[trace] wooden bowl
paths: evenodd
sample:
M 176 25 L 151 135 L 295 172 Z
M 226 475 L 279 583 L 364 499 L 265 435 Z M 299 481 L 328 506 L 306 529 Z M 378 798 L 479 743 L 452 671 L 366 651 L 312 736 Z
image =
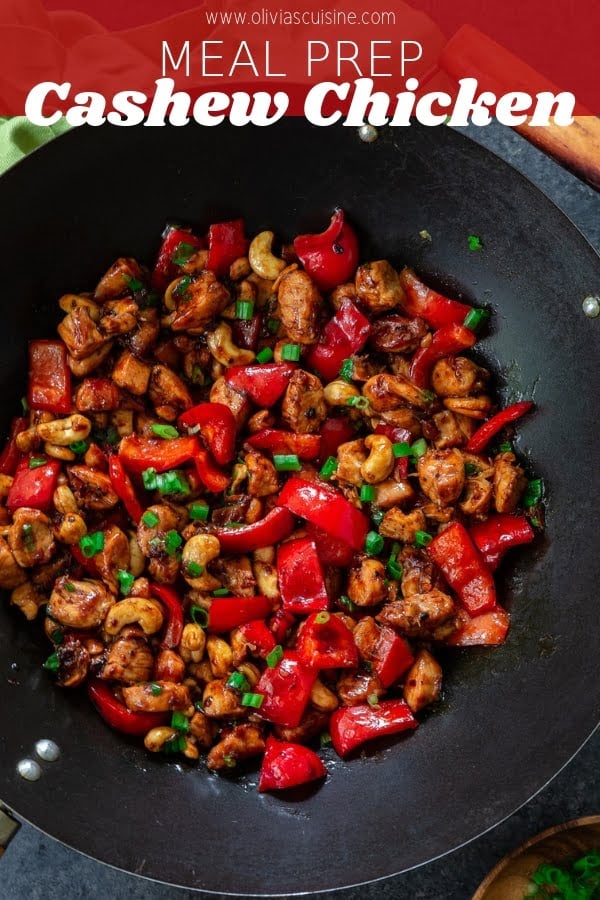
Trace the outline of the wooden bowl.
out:
M 488 873 L 474 894 L 472 900 L 523 900 L 530 884 L 530 878 L 541 863 L 551 863 L 561 865 L 578 858 L 595 848 L 600 848 L 600 814 L 576 819 L 550 828 L 525 842 L 507 855 Z

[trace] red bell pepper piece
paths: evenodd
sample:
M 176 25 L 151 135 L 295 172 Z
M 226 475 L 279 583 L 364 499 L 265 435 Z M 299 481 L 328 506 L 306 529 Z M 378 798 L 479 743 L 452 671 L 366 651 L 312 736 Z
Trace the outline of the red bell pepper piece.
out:
M 507 635 L 510 623 L 510 616 L 501 606 L 496 606 L 493 610 L 471 618 L 465 609 L 458 609 L 458 614 L 461 624 L 459 628 L 445 640 L 446 644 L 453 646 L 472 646 L 481 645 L 488 646 L 499 645 L 503 643 Z
M 252 596 L 250 597 L 219 597 L 212 600 L 209 611 L 208 632 L 219 633 L 225 632 L 258 618 L 264 619 L 271 611 L 271 604 L 265 596 Z
M 412 316 L 418 316 L 426 320 L 435 330 L 451 325 L 459 325 L 463 323 L 467 314 L 471 311 L 472 307 L 463 303 L 448 298 L 425 285 L 410 268 L 404 268 L 400 274 L 400 281 L 405 293 L 404 309 Z
M 164 440 L 159 438 L 144 437 L 138 434 L 131 434 L 121 439 L 118 453 L 123 465 L 133 472 L 140 473 L 149 468 L 153 468 L 158 472 L 163 472 L 177 467 L 197 457 L 200 451 L 199 443 L 195 436 L 182 437 Z
M 316 753 L 308 747 L 294 743 L 280 741 L 269 735 L 266 742 L 266 748 L 261 767 L 258 788 L 259 792 L 291 788 L 326 776 L 327 771 L 323 763 Z
M 240 626 L 239 630 L 251 647 L 251 652 L 263 658 L 267 656 L 272 651 L 276 645 L 275 637 L 263 619 L 255 619 Z
M 318 234 L 309 234 L 297 236 L 294 241 L 294 248 L 305 269 L 322 291 L 330 291 L 337 285 L 349 280 L 353 275 L 358 263 L 359 253 L 358 239 L 353 229 L 344 219 L 344 210 L 336 209 L 326 230 Z
M 9 436 L 5 445 L 0 455 L 0 474 L 13 475 L 16 469 L 21 454 L 16 444 L 16 436 L 29 426 L 29 420 L 24 417 L 14 417 L 11 421 Z
M 471 537 L 491 571 L 495 571 L 507 550 L 511 547 L 531 543 L 534 539 L 535 533 L 527 517 L 504 514 L 497 514 L 490 517 L 486 520 L 473 526 L 470 530 Z
M 475 344 L 476 338 L 474 332 L 462 325 L 447 325 L 434 332 L 430 346 L 419 348 L 413 357 L 410 368 L 410 378 L 418 386 L 424 388 L 428 385 L 431 371 L 436 362 L 445 357 L 469 348 Z
M 295 454 L 302 460 L 313 460 L 319 456 L 321 441 L 320 435 L 314 434 L 300 434 L 272 428 L 266 428 L 247 438 L 246 443 L 256 449 L 269 451 L 276 454 Z
M 60 462 L 56 460 L 50 460 L 35 468 L 29 468 L 30 457 L 23 457 L 19 462 L 7 497 L 6 506 L 11 513 L 19 508 L 26 507 L 47 511 L 51 505 L 61 466 Z
M 277 554 L 278 581 L 284 609 L 297 614 L 305 614 L 329 609 L 329 600 L 322 570 L 315 544 L 309 538 L 299 538 L 280 545 Z
M 375 434 L 382 434 L 389 438 L 394 443 L 412 442 L 413 438 L 412 432 L 409 429 L 384 423 L 379 423 L 375 429 Z M 402 460 L 405 457 L 401 457 Z
M 164 291 L 171 280 L 176 277 L 178 268 L 173 259 L 177 254 L 181 243 L 190 245 L 196 250 L 204 247 L 204 241 L 194 235 L 189 231 L 168 225 L 163 234 L 163 240 L 152 275 L 152 286 L 155 290 Z
M 338 375 L 343 361 L 362 348 L 367 341 L 371 328 L 369 320 L 362 314 L 351 300 L 344 300 L 340 308 L 324 328 L 320 341 L 312 350 L 308 358 L 309 365 L 321 374 L 326 381 L 334 380 Z
M 389 687 L 400 678 L 413 662 L 413 656 L 407 642 L 389 626 L 383 625 L 380 629 L 379 637 L 372 661 L 372 665 L 384 688 Z
M 94 557 L 85 557 L 79 546 L 76 544 L 70 547 L 71 556 L 88 574 L 95 578 L 101 577 L 101 574 L 95 561 Z
M 213 224 L 209 227 L 208 238 L 209 252 L 206 267 L 218 276 L 227 275 L 230 265 L 237 259 L 247 255 L 248 245 L 244 231 L 244 221 L 242 218 L 226 222 Z
M 232 323 L 232 339 L 234 344 L 238 347 L 253 351 L 257 350 L 259 340 L 262 327 L 263 318 L 261 314 L 257 314 L 246 320 L 242 319 L 234 319 Z
M 294 528 L 294 518 L 287 509 L 276 507 L 269 512 L 263 519 L 255 523 L 234 528 L 214 528 L 214 534 L 218 537 L 222 552 L 226 554 L 238 554 L 245 553 L 273 545 L 289 536 Z
M 353 564 L 355 553 L 354 549 L 345 541 L 332 536 L 311 522 L 307 522 L 306 530 L 307 536 L 315 544 L 317 553 L 321 563 L 326 566 L 347 567 Z
M 181 600 L 177 592 L 170 586 L 153 583 L 150 583 L 150 593 L 162 603 L 166 610 L 166 624 L 161 644 L 161 648 L 171 649 L 178 647 L 181 641 L 184 625 L 183 609 Z
M 273 668 L 266 668 L 253 691 L 264 696 L 259 712 L 263 718 L 275 724 L 291 727 L 296 727 L 301 720 L 310 697 L 311 690 L 317 676 L 317 670 L 304 665 L 300 660 L 297 652 L 286 650 L 279 664 Z
M 319 670 L 331 668 L 354 668 L 358 666 L 358 651 L 351 632 L 341 619 L 336 616 L 325 612 L 311 614 L 304 624 L 297 641 L 297 649 L 300 659 L 305 665 Z
M 225 380 L 233 388 L 248 395 L 257 405 L 269 408 L 277 402 L 285 390 L 296 365 L 292 363 L 269 363 L 261 365 L 231 366 L 225 371 Z
M 480 453 L 494 436 L 507 424 L 519 419 L 532 409 L 534 405 L 532 401 L 520 401 L 509 406 L 495 415 L 482 425 L 473 435 L 466 446 L 466 451 L 474 453 Z
M 71 374 L 67 361 L 67 349 L 62 341 L 44 340 L 29 341 L 29 376 L 28 399 L 29 406 L 33 409 L 48 411 L 59 414 L 68 414 L 71 410 Z
M 372 739 L 416 728 L 418 724 L 406 702 L 402 700 L 386 700 L 373 707 L 366 704 L 342 708 L 335 711 L 330 720 L 330 733 L 334 748 L 340 756 L 345 756 L 361 744 Z
M 190 428 L 198 426 L 209 450 L 218 464 L 223 466 L 231 463 L 235 454 L 236 424 L 232 411 L 226 405 L 219 403 L 205 402 L 195 406 L 180 415 L 178 421 L 179 426 L 183 428 Z
M 409 457 L 401 457 L 396 460 L 394 473 L 397 481 L 404 481 L 408 478 L 409 470 Z
M 293 513 L 306 519 L 321 528 L 328 533 L 345 541 L 355 550 L 362 550 L 369 527 L 369 519 L 333 488 L 314 482 L 310 482 L 297 477 L 292 477 L 285 484 L 279 496 L 278 504 L 287 508 Z
M 108 685 L 97 679 L 88 681 L 87 688 L 88 694 L 92 702 L 103 719 L 114 729 L 130 735 L 140 736 L 144 735 L 153 728 L 166 723 L 169 717 L 168 713 L 135 712 L 128 709 L 122 702 L 117 699 Z
M 460 598 L 470 615 L 475 615 L 492 610 L 496 604 L 496 593 L 493 577 L 482 556 L 462 524 L 454 522 L 432 540 L 427 549 L 429 555 L 443 573 L 447 581 Z
M 134 488 L 127 474 L 119 457 L 115 454 L 110 454 L 108 461 L 109 476 L 113 487 L 117 495 L 124 505 L 130 518 L 138 525 L 144 510 L 136 495 Z
M 348 442 L 356 437 L 356 430 L 349 419 L 345 416 L 339 417 L 331 417 L 326 419 L 321 429 L 321 449 L 318 461 L 321 466 L 330 456 L 336 456 L 338 448 L 341 444 Z
M 199 478 L 208 491 L 214 493 L 220 493 L 226 489 L 230 482 L 230 477 L 215 465 L 211 459 L 207 451 L 198 447 L 194 457 L 194 461 Z
M 281 608 L 272 616 L 268 626 L 273 633 L 276 643 L 283 644 L 289 630 L 296 621 L 296 619 L 293 614 Z

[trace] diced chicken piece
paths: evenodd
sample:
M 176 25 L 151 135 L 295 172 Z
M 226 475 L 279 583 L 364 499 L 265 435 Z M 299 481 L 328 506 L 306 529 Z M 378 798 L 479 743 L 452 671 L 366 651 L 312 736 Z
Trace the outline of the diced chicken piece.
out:
M 193 278 L 177 297 L 178 305 L 171 326 L 174 332 L 185 331 L 192 334 L 202 334 L 210 320 L 222 312 L 231 301 L 231 296 L 228 290 L 211 271 L 205 270 Z
M 70 580 L 66 575 L 57 579 L 48 604 L 48 611 L 50 615 L 62 624 L 71 628 L 80 629 L 95 628 L 102 624 L 109 610 L 114 602 L 114 596 L 110 593 L 102 582 L 95 580 Z
M 94 562 L 102 579 L 113 593 L 118 593 L 118 582 L 116 577 L 118 570 L 128 570 L 130 566 L 130 548 L 128 536 L 114 524 L 104 528 L 104 548 L 94 556 Z
M 356 606 L 363 607 L 375 605 L 383 601 L 387 596 L 387 591 L 385 583 L 385 567 L 381 561 L 367 557 L 363 557 L 359 566 L 351 569 L 348 578 L 347 594 Z
M 329 298 L 332 305 L 336 311 L 339 310 L 345 300 L 349 300 L 354 303 L 356 303 L 357 295 L 356 288 L 353 282 L 349 282 L 336 286 L 331 293 Z
M 406 543 L 412 544 L 415 540 L 416 531 L 426 531 L 426 521 L 425 516 L 421 509 L 417 508 L 406 514 L 396 507 L 394 507 L 386 512 L 380 526 L 379 531 L 382 536 Z
M 363 394 L 369 401 L 371 409 L 375 412 L 381 413 L 399 408 L 407 404 L 423 409 L 429 408 L 431 401 L 429 395 L 413 384 L 407 376 L 399 374 L 380 373 L 369 379 L 363 386 Z
M 86 378 L 77 389 L 75 397 L 75 406 L 79 412 L 93 412 L 112 411 L 118 408 L 120 400 L 120 394 L 116 385 L 109 378 Z
M 429 704 L 438 700 L 440 696 L 442 687 L 442 667 L 429 651 L 422 649 L 406 674 L 403 691 L 404 698 L 412 711 L 416 713 Z
M 68 479 L 79 506 L 86 509 L 99 510 L 110 509 L 118 503 L 119 499 L 113 488 L 109 476 L 102 472 L 82 465 L 73 465 L 68 470 Z
M 47 601 L 46 595 L 30 582 L 27 581 L 12 590 L 11 596 L 10 600 L 11 604 L 19 608 L 28 620 L 34 620 L 37 616 L 39 610 Z
M 463 397 L 468 394 L 480 392 L 484 387 L 489 377 L 489 372 L 478 366 L 468 358 L 459 356 L 444 357 L 436 363 L 432 372 L 432 387 L 440 397 Z
M 408 318 L 397 315 L 389 315 L 381 318 L 373 322 L 369 339 L 369 344 L 375 351 L 410 354 L 418 349 L 421 341 L 428 331 L 427 323 L 421 318 Z
M 460 427 L 457 418 L 455 414 L 448 410 L 443 410 L 433 416 L 433 422 L 438 432 L 438 436 L 434 440 L 435 449 L 445 449 L 464 446 L 468 439 Z
M 190 394 L 182 379 L 166 366 L 157 365 L 152 368 L 149 386 L 149 397 L 158 415 L 167 421 L 175 421 L 178 415 L 192 406 L 193 402 Z
M 460 510 L 466 515 L 479 517 L 483 517 L 488 513 L 492 498 L 493 489 L 491 483 L 486 479 L 482 477 L 476 477 L 466 479 L 465 486 L 459 506 Z
M 133 685 L 123 688 L 123 699 L 128 709 L 138 712 L 157 712 L 180 711 L 186 710 L 192 706 L 189 689 L 186 685 L 163 681 Z M 159 686 L 160 692 L 155 688 Z
M 414 490 L 408 481 L 397 481 L 394 479 L 388 479 L 375 486 L 376 492 L 375 505 L 381 509 L 385 509 L 408 502 L 414 497 Z
M 417 467 L 420 486 L 427 497 L 441 507 L 449 506 L 460 497 L 465 483 L 465 476 L 463 456 L 458 449 L 446 449 L 444 450 L 429 450 L 419 458 Z
M 195 738 L 197 745 L 204 749 L 211 748 L 216 732 L 216 723 L 210 720 L 204 713 L 197 711 L 190 721 L 189 733 Z
M 436 574 L 433 563 L 424 552 L 415 548 L 405 547 L 398 556 L 398 560 L 402 566 L 403 570 L 401 585 L 403 596 L 408 597 L 414 594 L 427 593 L 438 586 L 439 578 Z
M 203 693 L 203 706 L 205 714 L 211 718 L 239 718 L 247 715 L 247 709 L 239 704 L 240 696 L 234 689 L 226 687 L 226 679 L 217 679 L 209 682 L 206 686 Z
M 177 529 L 179 521 L 177 514 L 172 508 L 162 504 L 156 504 L 149 507 L 147 511 L 158 518 L 156 524 L 151 526 L 146 523 L 142 517 L 137 528 L 137 542 L 144 556 L 152 558 L 159 558 L 165 554 L 164 545 L 165 534 L 169 531 Z
M 511 513 L 515 510 L 523 492 L 527 485 L 527 479 L 524 474 L 524 470 L 516 463 L 516 457 L 511 453 L 504 453 L 496 457 L 494 464 L 493 488 L 494 492 L 494 505 L 497 513 Z
M 149 355 L 157 341 L 160 331 L 160 325 L 158 317 L 158 311 L 151 307 L 141 311 L 138 315 L 138 322 L 137 327 L 126 336 L 127 343 L 131 350 L 136 356 L 143 357 Z
M 56 673 L 56 682 L 62 687 L 76 687 L 84 681 L 88 674 L 90 663 L 90 654 L 84 643 L 72 635 L 67 635 L 63 643 L 56 648 L 59 664 Z
M 250 401 L 246 396 L 229 385 L 223 377 L 219 377 L 211 387 L 209 399 L 214 403 L 221 403 L 227 406 L 231 411 L 236 421 L 236 427 L 240 431 L 250 414 L 252 406 Z
M 113 337 L 131 332 L 137 325 L 137 317 L 139 308 L 136 302 L 132 299 L 124 299 L 106 302 L 102 308 L 103 315 L 99 323 L 101 331 L 111 337 Z
M 141 268 L 135 259 L 131 258 L 119 258 L 116 261 L 103 276 L 97 286 L 94 295 L 95 299 L 101 302 L 121 297 L 131 292 L 130 283 L 132 279 L 138 281 L 142 276 Z
M 149 681 L 152 677 L 154 666 L 154 660 L 153 655 L 145 639 L 137 636 L 119 637 L 110 647 L 107 658 L 100 677 L 106 680 L 112 680 L 130 684 Z
M 425 593 L 412 595 L 392 602 L 383 607 L 376 620 L 396 628 L 409 637 L 432 638 L 440 638 L 442 634 L 446 635 L 452 632 L 456 627 L 455 615 L 456 611 L 455 603 L 451 597 L 440 590 L 435 589 Z
M 322 300 L 319 291 L 307 272 L 300 270 L 294 270 L 283 275 L 279 283 L 278 292 L 279 313 L 284 327 L 290 340 L 296 343 L 307 344 L 313 344 L 317 341 L 318 333 L 317 327 Z
M 346 482 L 359 487 L 365 482 L 361 472 L 361 467 L 367 459 L 369 454 L 365 447 L 363 438 L 341 444 L 338 448 L 337 453 L 338 465 L 335 473 L 337 481 Z
M 341 674 L 337 683 L 336 689 L 341 700 L 344 706 L 352 706 L 366 703 L 370 697 L 374 695 L 378 698 L 382 696 L 385 692 L 377 675 L 373 673 L 359 671 L 355 672 L 351 671 L 346 671 Z
M 75 360 L 83 360 L 100 350 L 108 339 L 101 333 L 85 307 L 79 307 L 67 315 L 57 327 L 59 335 L 66 345 L 70 355 Z
M 8 531 L 8 543 L 14 557 L 19 565 L 26 568 L 45 563 L 51 559 L 56 549 L 53 532 L 49 518 L 41 511 L 24 507 L 16 510 L 13 516 L 13 521 Z
M 27 580 L 27 574 L 18 564 L 7 542 L 3 536 L 0 536 L 0 588 L 10 590 L 16 588 Z
M 79 378 L 87 376 L 101 366 L 110 354 L 113 346 L 112 341 L 108 341 L 100 348 L 84 358 L 80 359 L 75 359 L 70 353 L 67 359 L 68 365 L 73 375 Z
M 251 563 L 248 557 L 243 556 L 239 557 L 219 558 L 213 565 L 214 572 L 223 580 L 224 584 L 230 591 L 233 596 L 254 596 L 256 585 Z
M 235 726 L 216 744 L 211 749 L 207 758 L 207 767 L 212 770 L 219 770 L 235 766 L 238 761 L 261 755 L 265 749 L 265 741 L 260 728 L 256 725 L 247 723 Z
M 135 357 L 131 352 L 126 350 L 119 358 L 113 370 L 112 379 L 117 386 L 137 396 L 141 396 L 147 392 L 151 371 L 151 366 L 147 363 L 143 362 Z
M 289 428 L 296 433 L 313 433 L 318 432 L 327 415 L 327 405 L 325 401 L 322 383 L 317 377 L 301 369 L 296 369 L 291 377 L 282 402 L 282 418 Z
M 402 305 L 405 298 L 398 274 L 387 260 L 379 260 L 362 265 L 357 269 L 355 282 L 358 300 L 362 307 L 372 314 L 378 314 L 383 313 Z
M 278 477 L 277 472 L 273 464 L 267 457 L 260 453 L 255 451 L 248 451 L 244 456 L 245 463 L 248 477 L 248 494 L 257 497 L 263 497 L 271 495 L 278 492 L 279 488 Z

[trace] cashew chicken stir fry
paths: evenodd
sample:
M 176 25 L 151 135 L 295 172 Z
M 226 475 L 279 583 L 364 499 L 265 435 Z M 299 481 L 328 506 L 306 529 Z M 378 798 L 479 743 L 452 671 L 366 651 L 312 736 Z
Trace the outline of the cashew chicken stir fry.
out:
M 367 740 L 417 727 L 417 713 L 440 698 L 443 672 L 435 654 L 440 647 L 503 643 L 510 619 L 496 598 L 493 573 L 509 547 L 530 542 L 543 526 L 542 481 L 527 478 L 506 430 L 533 406 L 526 400 L 496 412 L 488 371 L 467 355 L 488 313 L 434 292 L 409 268 L 398 270 L 386 259 L 360 263 L 358 240 L 339 209 L 326 231 L 280 246 L 268 230 L 247 241 L 242 220 L 216 224 L 201 238 L 188 229 L 167 226 L 156 264 L 149 270 L 132 258 L 118 258 L 91 292 L 60 297 L 59 339 L 30 341 L 27 411 L 15 420 L 0 460 L 0 585 L 29 621 L 40 615 L 53 650 L 44 665 L 60 687 L 85 686 L 101 717 L 116 730 L 142 737 L 148 751 L 205 759 L 209 769 L 231 771 L 243 760 L 262 756 L 259 790 L 281 789 L 323 777 L 327 772 L 315 748 L 329 744 L 343 757 Z

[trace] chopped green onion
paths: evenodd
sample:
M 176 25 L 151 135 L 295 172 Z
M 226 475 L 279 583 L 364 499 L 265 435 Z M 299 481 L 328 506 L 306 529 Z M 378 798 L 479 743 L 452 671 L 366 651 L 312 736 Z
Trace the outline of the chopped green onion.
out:
M 277 665 L 282 658 L 284 653 L 283 649 L 281 645 L 276 645 L 270 653 L 268 653 L 265 659 L 268 667 L 273 668 Z
M 397 555 L 400 550 L 400 544 L 395 542 L 392 546 L 390 556 L 388 560 L 387 567 L 388 572 L 394 580 L 401 580 L 403 573 L 403 567 L 397 560 Z
M 146 291 L 145 288 L 136 299 L 139 308 L 143 310 L 150 308 L 157 307 L 160 302 L 160 297 L 155 291 Z
M 366 409 L 369 405 L 369 401 L 366 397 L 362 396 L 351 396 L 346 401 L 346 405 L 359 409 Z
M 152 432 L 157 436 L 164 439 L 176 438 L 179 437 L 179 433 L 177 429 L 171 425 L 159 424 L 153 424 L 151 427 Z
M 338 466 L 338 462 L 336 457 L 329 456 L 323 465 L 319 473 L 322 478 L 329 479 L 336 471 Z
M 490 315 L 489 310 L 482 308 L 473 308 L 465 317 L 463 325 L 470 330 L 475 332 L 483 323 L 489 319 Z
M 29 461 L 29 469 L 34 469 L 44 465 L 47 463 L 47 459 L 44 457 L 32 457 Z
M 415 538 L 414 542 L 416 546 L 420 548 L 424 548 L 428 546 L 431 542 L 433 538 L 432 535 L 425 531 L 417 530 L 415 533 Z
M 66 582 L 64 586 L 67 591 L 70 592 L 74 592 L 75 590 L 75 586 L 70 582 Z
M 346 609 L 351 613 L 355 612 L 356 609 L 355 605 L 347 595 L 341 595 L 338 599 L 339 605 Z
M 530 518 L 531 525 L 536 528 L 540 529 L 542 528 L 542 524 L 539 518 L 535 516 L 534 516 Z
M 125 280 L 131 292 L 135 293 L 143 290 L 144 285 L 140 280 L 132 276 L 125 275 Z
M 54 644 L 58 645 L 62 644 L 64 635 L 60 629 L 57 629 L 51 633 L 51 639 Z
M 375 489 L 373 485 L 365 484 L 361 486 L 359 497 L 362 502 L 372 502 L 375 498 Z
M 371 707 L 375 707 L 379 705 L 379 698 L 377 694 L 375 693 L 371 693 L 367 698 L 367 702 Z
M 528 508 L 534 507 L 541 501 L 543 494 L 543 482 L 540 478 L 529 480 L 528 484 L 522 499 L 522 503 L 523 507 Z
M 196 700 L 194 704 L 194 708 L 199 712 L 204 712 L 204 708 L 203 701 L 201 700 Z
M 201 627 L 205 627 L 208 625 L 209 617 L 207 610 L 205 608 L 195 605 L 190 608 L 190 615 L 194 623 L 200 625 Z
M 410 451 L 410 455 L 416 458 L 423 456 L 427 451 L 427 443 L 424 438 L 420 438 L 411 445 Z
M 235 768 L 236 764 L 236 759 L 230 754 L 223 754 L 223 761 L 228 768 Z
M 177 531 L 171 530 L 166 533 L 164 545 L 166 553 L 170 556 L 174 556 L 176 551 L 184 541 Z
M 157 482 L 157 487 L 160 494 L 181 494 L 186 495 L 190 493 L 190 487 L 186 477 L 180 472 L 176 470 L 171 470 L 156 476 Z
M 327 611 L 323 611 L 316 614 L 315 619 L 315 623 L 320 625 L 326 624 L 330 619 L 330 615 Z
M 264 695 L 260 693 L 247 692 L 242 694 L 241 701 L 241 705 L 247 707 L 256 708 L 260 708 L 264 699 Z
M 280 320 L 276 318 L 269 318 L 267 321 L 267 327 L 268 331 L 272 334 L 276 334 L 279 329 L 280 325 Z
M 174 711 L 171 718 L 171 727 L 179 731 L 186 733 L 189 731 L 189 720 L 183 713 L 178 711 Z
M 332 740 L 331 735 L 327 732 L 323 732 L 320 736 L 320 748 L 324 748 L 332 744 Z
M 343 361 L 339 373 L 339 377 L 347 382 L 351 382 L 353 378 L 353 374 L 354 364 L 352 358 L 348 358 Z
M 393 443 L 392 448 L 393 454 L 395 458 L 399 458 L 406 457 L 411 455 L 411 450 L 410 445 L 406 442 L 400 442 L 398 443 Z
M 280 472 L 289 471 L 300 471 L 302 467 L 298 455 L 294 454 L 273 454 L 273 463 L 276 470 Z
M 195 502 L 189 506 L 188 511 L 190 519 L 195 520 L 206 521 L 208 518 L 210 510 L 207 504 L 199 502 Z
M 76 454 L 81 454 L 87 451 L 88 443 L 84 440 L 74 442 L 69 445 L 69 449 Z
M 298 344 L 284 344 L 281 349 L 281 359 L 287 361 L 294 361 L 296 362 L 300 360 L 301 350 L 301 346 Z
M 47 658 L 43 664 L 43 668 L 49 671 L 55 672 L 59 669 L 60 661 L 56 651 Z
M 32 551 L 35 547 L 35 540 L 34 536 L 33 527 L 31 523 L 26 523 L 21 526 L 21 533 L 22 537 L 25 547 L 28 551 Z
M 141 519 L 144 524 L 151 528 L 155 527 L 160 521 L 159 516 L 151 510 L 148 510 L 142 515 Z
M 469 478 L 478 474 L 480 470 L 476 464 L 470 462 L 466 462 L 464 466 L 465 475 Z
M 380 554 L 384 546 L 384 539 L 381 535 L 374 531 L 370 531 L 366 536 L 364 548 L 366 553 L 371 556 L 376 556 Z
M 157 478 L 157 474 L 155 468 L 146 468 L 142 473 L 142 480 L 144 487 L 148 490 L 156 490 L 158 483 Z
M 99 444 L 116 445 L 120 440 L 119 434 L 115 426 L 112 425 L 105 429 L 95 429 L 92 433 L 92 439 Z
M 119 583 L 121 593 L 124 597 L 128 595 L 135 581 L 135 576 L 126 570 L 120 569 L 117 572 L 117 579 Z
M 192 284 L 193 280 L 190 276 L 183 276 L 179 281 L 173 292 L 176 296 L 180 297 L 184 297 L 187 291 Z
M 246 692 L 250 690 L 250 685 L 245 675 L 242 672 L 236 671 L 231 674 L 226 683 L 226 686 L 243 692 Z
M 229 528 L 235 529 L 238 528 L 243 527 L 244 523 L 243 522 L 235 521 L 230 521 L 232 522 L 227 522 L 224 527 Z
M 254 304 L 252 301 L 238 300 L 237 299 L 235 309 L 235 315 L 238 320 L 248 320 L 252 319 L 254 312 Z
M 230 594 L 230 589 L 226 587 L 223 587 L 216 589 L 212 592 L 212 596 L 216 597 L 220 597 L 229 596 Z
M 500 453 L 512 453 L 513 451 L 513 447 L 511 443 L 507 441 L 502 443 L 501 443 L 498 449 L 499 454 Z
M 85 558 L 90 558 L 104 549 L 104 534 L 101 530 L 84 536 L 79 540 L 79 546 Z
M 196 578 L 201 576 L 205 568 L 202 565 L 192 561 L 191 561 L 186 564 L 185 569 L 185 574 L 192 578 Z
M 30 410 L 28 402 L 26 397 L 24 395 L 21 399 L 21 403 L 23 416 L 26 416 L 29 412 Z
M 162 694 L 162 689 L 161 685 L 160 685 L 155 682 L 151 683 L 151 692 L 153 696 L 158 696 Z
M 471 251 L 479 251 L 483 249 L 483 245 L 481 239 L 478 235 L 473 234 L 469 234 L 467 238 L 467 242 L 468 246 Z
M 202 369 L 200 365 L 196 364 L 192 366 L 191 377 L 192 383 L 199 385 L 203 385 L 205 382 L 204 374 Z
M 166 754 L 172 754 L 185 751 L 186 745 L 186 737 L 182 734 L 176 734 L 164 743 L 161 750 Z
M 428 230 L 424 229 L 420 231 L 419 232 L 419 237 L 423 240 L 431 242 L 432 240 L 431 234 L 430 234 Z M 451 117 L 447 117 L 448 119 Z
M 383 510 L 378 508 L 373 508 L 371 511 L 371 518 L 374 524 L 378 526 L 380 525 L 383 519 L 385 514 Z
M 185 242 L 181 242 L 176 249 L 175 253 L 171 257 L 173 264 L 180 266 L 185 265 L 193 254 L 196 252 L 197 248 L 192 244 Z
M 268 347 L 264 347 L 256 356 L 256 361 L 261 364 L 265 364 L 271 362 L 273 358 L 273 350 Z

